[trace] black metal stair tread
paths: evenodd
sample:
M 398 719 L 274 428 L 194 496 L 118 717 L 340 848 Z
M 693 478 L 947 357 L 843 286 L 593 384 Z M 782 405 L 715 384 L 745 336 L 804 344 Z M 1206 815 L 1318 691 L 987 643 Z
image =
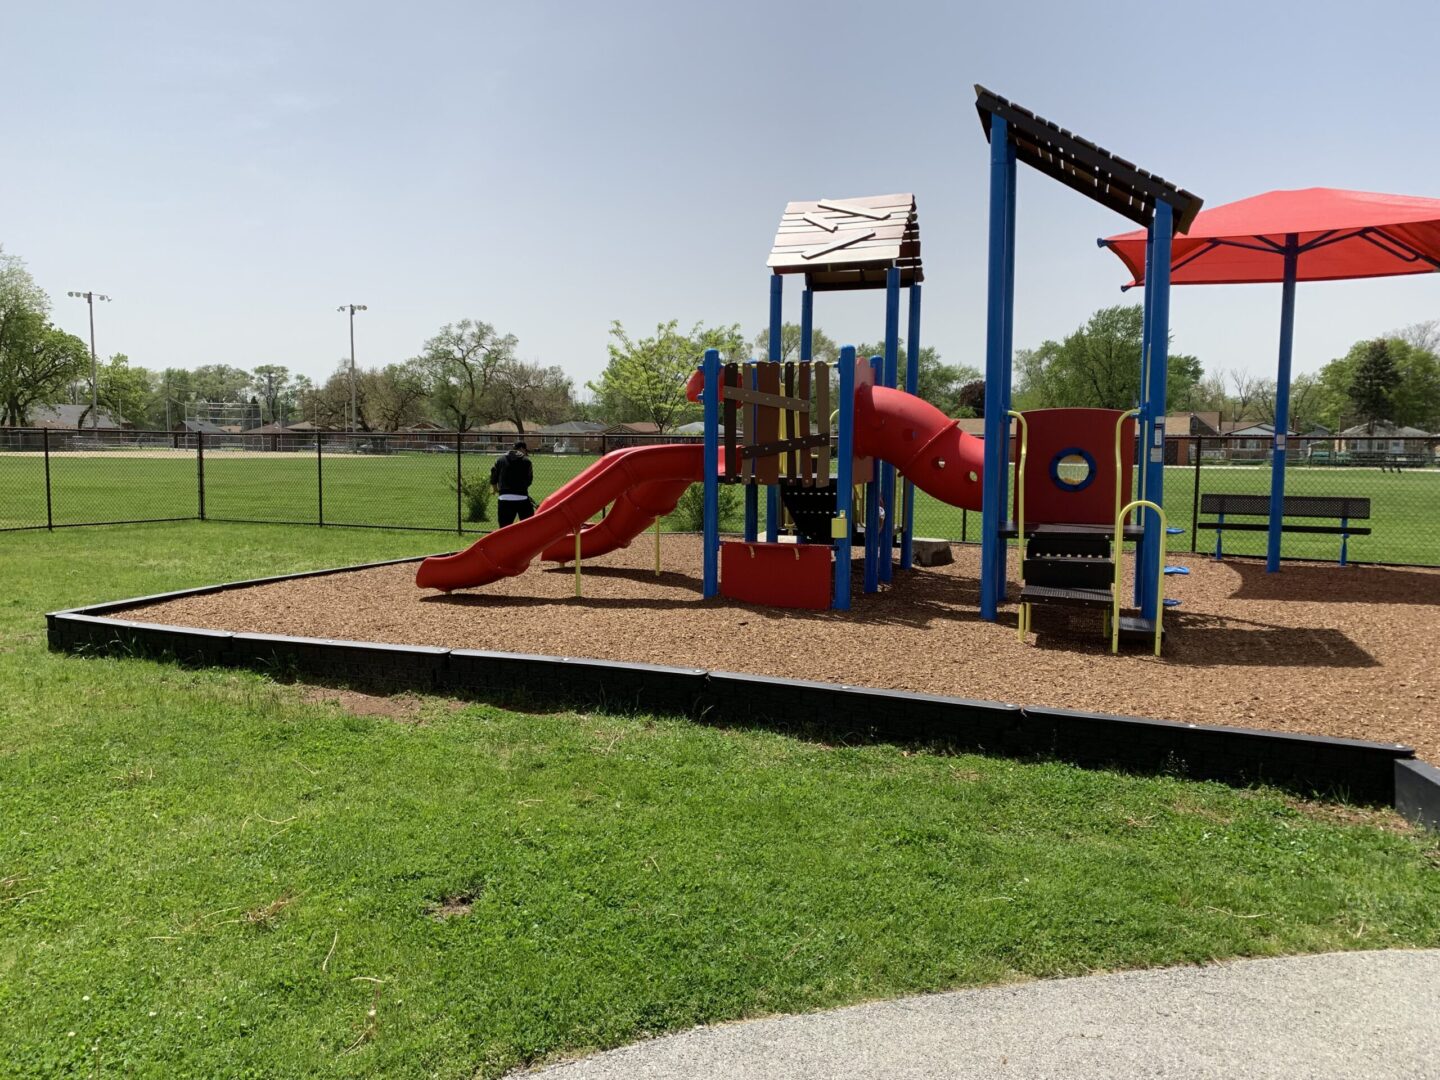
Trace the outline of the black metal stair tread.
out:
M 1110 608 L 1113 604 L 1113 596 L 1109 590 L 1082 588 L 1064 588 L 1026 584 L 1021 591 L 1019 599 L 1021 603 L 1049 603 L 1085 607 Z
M 1122 615 L 1118 621 L 1119 635 L 1122 640 L 1143 640 L 1149 642 L 1153 642 L 1155 631 L 1154 621 L 1138 615 Z M 1165 635 L 1162 627 L 1162 640 Z

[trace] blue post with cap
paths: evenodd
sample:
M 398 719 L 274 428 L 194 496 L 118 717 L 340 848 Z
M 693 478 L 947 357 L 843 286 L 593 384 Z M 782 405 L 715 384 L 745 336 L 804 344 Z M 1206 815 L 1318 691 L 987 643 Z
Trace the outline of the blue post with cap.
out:
M 840 350 L 838 427 L 836 445 L 836 507 L 833 539 L 835 551 L 833 608 L 848 611 L 850 603 L 853 521 L 853 440 L 856 349 L 848 344 Z M 822 422 L 828 424 L 829 418 L 825 417 Z
M 921 286 L 915 282 L 909 289 L 906 380 L 905 384 L 906 392 L 918 395 L 921 301 Z M 901 546 L 901 565 L 905 570 L 913 567 L 914 518 L 915 490 L 913 482 L 906 478 L 903 488 L 903 507 L 904 527 Z
M 1008 125 L 1003 117 L 992 114 L 990 129 L 990 199 L 986 370 L 982 515 L 981 618 L 991 621 L 997 619 L 1005 572 L 1004 538 L 1000 535 L 1006 519 L 1004 492 L 1006 465 L 1008 454 L 1008 418 L 1006 411 L 1009 369 L 1005 354 L 1007 324 L 1009 319 L 1008 305 L 1014 301 L 1009 289 L 1009 266 L 1013 256 L 1009 206 L 1014 197 L 1014 148 L 1008 137 Z
M 702 371 L 704 380 L 702 396 L 704 432 L 702 474 L 703 479 L 702 594 L 706 599 L 718 595 L 719 563 L 719 499 L 718 495 L 719 417 L 718 403 L 720 378 L 719 350 L 709 348 L 704 354 Z

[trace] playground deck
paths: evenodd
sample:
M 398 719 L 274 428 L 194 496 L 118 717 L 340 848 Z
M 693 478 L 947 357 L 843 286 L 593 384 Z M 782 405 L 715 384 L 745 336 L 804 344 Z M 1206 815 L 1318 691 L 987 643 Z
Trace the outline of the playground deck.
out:
M 656 579 L 648 538 L 585 567 L 583 599 L 575 599 L 573 571 L 548 568 L 447 597 L 414 589 L 412 563 L 182 599 L 127 613 L 128 618 L 220 629 L 574 656 L 691 666 L 1207 723 L 1256 727 L 1407 743 L 1431 762 L 1440 762 L 1440 723 L 1432 704 L 1440 698 L 1440 571 L 1295 563 L 1275 577 L 1256 561 L 1171 557 L 1193 572 L 1166 578 L 1167 592 L 1184 603 L 1166 612 L 1167 645 L 1163 659 L 1137 650 L 1115 658 L 1104 650 L 1096 613 L 1075 613 L 1070 634 L 1043 633 L 1022 645 L 1015 638 L 1012 606 L 997 627 L 978 617 L 979 548 L 957 545 L 954 565 L 897 574 L 892 588 L 874 596 L 857 596 L 851 612 L 781 610 L 699 598 L 700 550 L 693 536 L 664 537 L 664 573 Z

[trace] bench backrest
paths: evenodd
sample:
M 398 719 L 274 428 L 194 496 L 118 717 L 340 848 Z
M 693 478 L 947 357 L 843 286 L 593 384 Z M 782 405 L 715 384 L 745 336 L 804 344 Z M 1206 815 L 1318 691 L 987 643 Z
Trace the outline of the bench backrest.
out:
M 1288 517 L 1302 517 L 1360 519 L 1370 519 L 1370 499 L 1366 497 L 1351 497 L 1299 496 L 1285 495 L 1283 501 L 1283 514 Z M 1269 495 L 1207 493 L 1201 495 L 1201 514 L 1215 514 L 1267 516 L 1271 507 Z

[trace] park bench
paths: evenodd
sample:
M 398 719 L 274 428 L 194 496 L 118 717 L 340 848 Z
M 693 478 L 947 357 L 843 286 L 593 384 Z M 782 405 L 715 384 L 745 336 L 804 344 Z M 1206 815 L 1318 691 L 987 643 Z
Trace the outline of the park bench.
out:
M 1281 532 L 1335 535 L 1342 537 L 1338 564 L 1347 565 L 1348 540 L 1351 535 L 1370 535 L 1371 528 L 1350 526 L 1350 520 L 1369 520 L 1371 508 L 1369 497 L 1283 496 L 1283 517 L 1337 519 L 1337 525 L 1282 523 Z M 1223 558 L 1223 532 L 1228 531 L 1269 532 L 1270 499 L 1269 495 L 1208 493 L 1200 497 L 1200 515 L 1216 515 L 1216 520 L 1198 522 L 1196 528 L 1216 530 L 1215 559 Z M 1262 517 L 1264 521 L 1226 521 L 1227 516 Z

